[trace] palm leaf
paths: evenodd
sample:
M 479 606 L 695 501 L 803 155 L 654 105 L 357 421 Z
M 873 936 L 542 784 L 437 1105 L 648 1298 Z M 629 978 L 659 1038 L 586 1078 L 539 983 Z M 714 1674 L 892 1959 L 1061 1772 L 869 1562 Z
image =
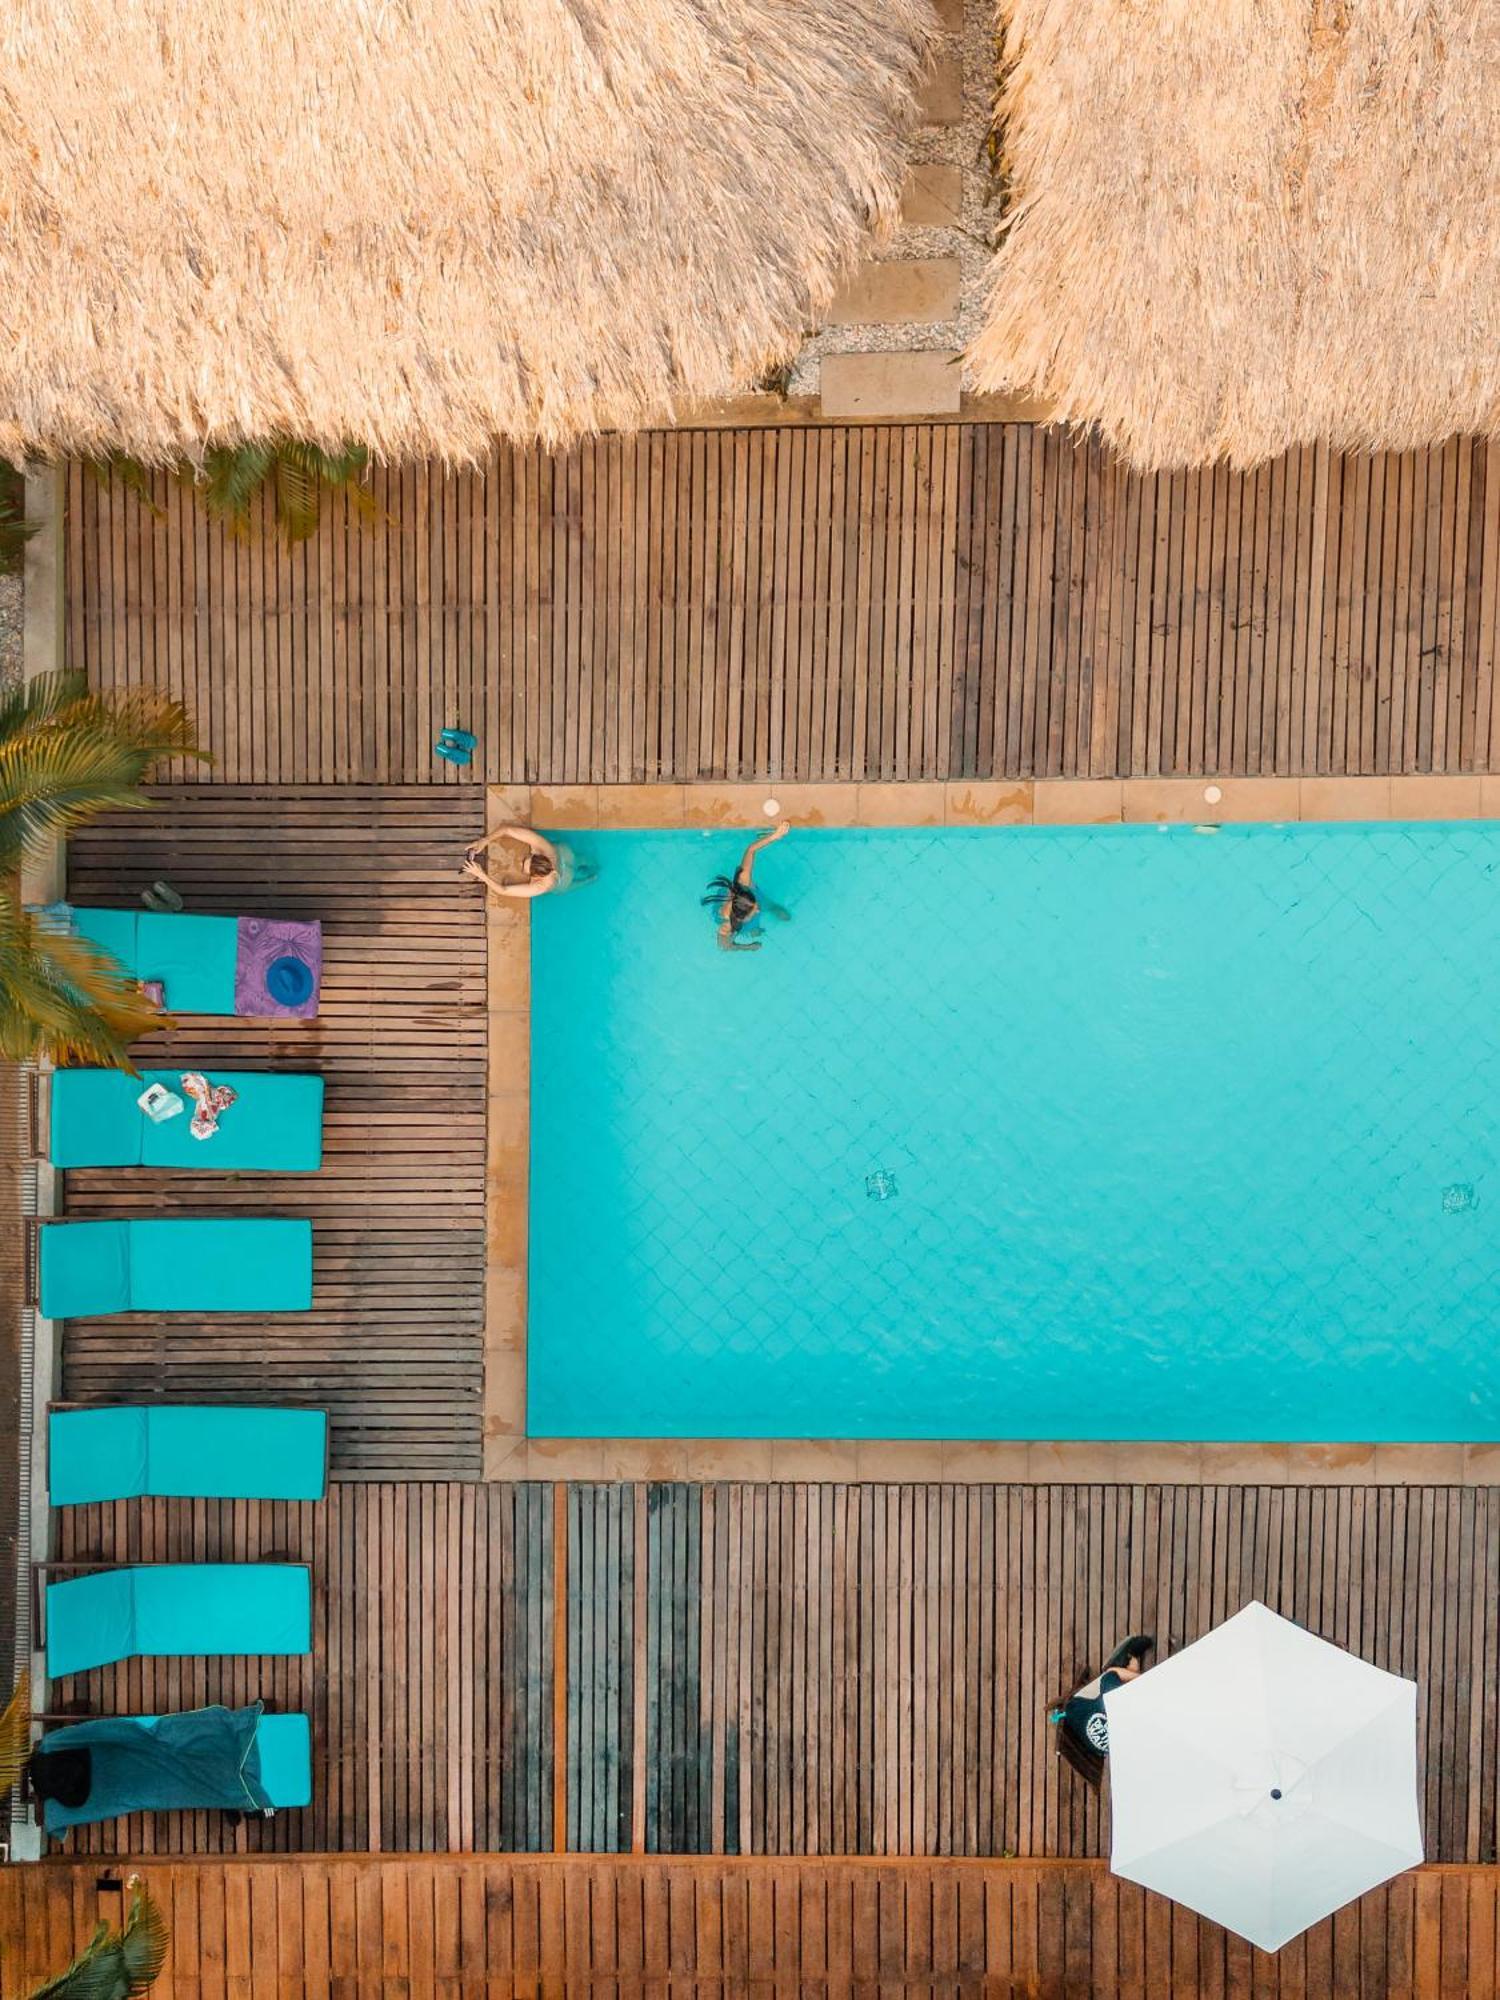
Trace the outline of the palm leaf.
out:
M 0 740 L 22 731 L 50 722 L 86 695 L 88 691 L 86 675 L 73 669 L 40 674 L 31 680 L 12 682 L 0 689 Z
M 155 763 L 170 755 L 195 754 L 191 726 L 182 705 L 143 691 L 117 698 L 92 695 L 68 687 L 70 676 L 53 676 L 32 684 L 43 692 L 29 708 L 21 691 L 0 699 L 0 869 L 12 868 L 26 850 L 33 850 L 104 810 L 138 809 L 150 803 L 138 788 Z
M 232 447 L 217 447 L 207 452 L 193 479 L 208 509 L 226 519 L 233 533 L 241 535 L 249 533 L 254 505 L 272 471 L 274 462 L 274 448 L 269 444 L 255 443 Z
M 274 474 L 274 502 L 276 522 L 285 540 L 291 545 L 310 539 L 320 525 L 322 476 L 317 465 L 309 462 L 303 454 L 295 453 L 283 447 L 276 451 Z
M 29 2000 L 128 2000 L 147 1991 L 162 1970 L 169 1943 L 166 1925 L 158 1907 L 135 1878 L 131 1878 L 132 1898 L 124 1923 L 117 1933 L 101 1922 L 88 1946 L 59 1977 L 34 1990 Z
M 24 1673 L 17 1683 L 10 1699 L 0 1716 L 0 1797 L 7 1793 L 19 1782 L 29 1757 L 31 1748 L 30 1679 Z
M 0 897 L 0 1059 L 21 1062 L 50 1058 L 56 1062 L 134 1069 L 127 1052 L 130 1044 L 161 1022 L 162 1016 L 117 965 L 85 940 L 52 928 L 8 895 Z
M 85 461 L 99 483 L 107 487 L 115 485 L 132 494 L 153 517 L 161 519 L 166 511 L 156 501 L 152 490 L 150 470 L 140 461 L 127 454 L 113 453 L 104 458 Z
M 232 447 L 217 447 L 206 453 L 193 479 L 207 509 L 225 518 L 236 536 L 250 533 L 257 499 L 268 493 L 278 533 L 291 545 L 310 539 L 320 524 L 323 497 L 328 490 L 345 493 L 355 511 L 368 521 L 379 517 L 379 510 L 363 482 L 370 456 L 364 447 L 350 444 L 332 453 L 303 440 L 279 438 Z

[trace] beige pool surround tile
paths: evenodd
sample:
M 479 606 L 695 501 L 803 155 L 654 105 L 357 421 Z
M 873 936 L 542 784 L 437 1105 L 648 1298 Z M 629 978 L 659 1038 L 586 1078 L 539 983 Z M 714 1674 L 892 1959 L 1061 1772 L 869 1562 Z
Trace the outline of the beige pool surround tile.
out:
M 1204 776 L 1182 778 L 871 780 L 818 783 L 773 780 L 735 783 L 490 787 L 490 825 L 520 818 L 550 830 L 763 827 L 779 817 L 810 826 L 1042 825 L 1136 823 L 1199 824 L 1500 817 L 1500 775 L 1416 775 L 1381 777 Z
M 1033 817 L 1036 824 L 1099 824 L 1118 823 L 1122 816 L 1123 786 L 1121 780 L 1038 780 L 1033 787 Z
M 545 1478 L 892 1484 L 1028 1484 L 1386 1486 L 1500 1484 L 1500 1445 L 1414 1445 L 1064 1441 L 761 1439 L 530 1439 L 529 1456 L 503 1477 Z M 486 1439 L 508 1436 L 502 1421 L 486 1422 Z
M 692 828 L 734 827 L 763 829 L 773 823 L 776 815 L 767 814 L 765 807 L 768 801 L 775 800 L 782 803 L 782 789 L 769 782 L 755 785 L 691 785 L 684 787 L 681 823 Z M 795 814 L 787 811 L 786 816 L 795 819 Z
M 527 1192 L 529 1149 L 529 910 L 490 899 L 487 904 L 489 1072 L 486 1306 L 483 1455 L 485 1479 L 916 1481 L 1267 1484 L 1500 1484 L 1500 1443 L 1348 1443 L 775 1439 L 550 1439 L 525 1437 Z M 1026 825 L 1414 819 L 1500 816 L 1500 776 L 1064 780 L 561 787 L 490 786 L 486 824 L 529 823 L 549 828 L 766 827 L 768 799 L 791 821 L 808 825 Z
M 1460 819 L 1480 816 L 1483 786 L 1479 776 L 1444 775 L 1440 776 L 1395 776 L 1390 779 L 1391 816 L 1398 819 Z
M 534 786 L 530 788 L 530 823 L 536 827 L 549 830 L 583 829 L 596 826 L 598 822 L 598 786 Z
M 1024 825 L 1032 822 L 1034 814 L 1034 787 L 1028 782 L 1012 783 L 968 781 L 955 781 L 946 786 L 946 822 L 951 825 Z
M 1309 821 L 1342 821 L 1385 820 L 1392 816 L 1389 777 L 1354 777 L 1350 778 L 1304 778 L 1300 780 L 1300 818 Z
M 483 1470 L 486 1478 L 526 1478 L 531 1464 L 524 1437 L 526 1425 L 527 1236 L 528 1232 L 530 1004 L 530 908 L 486 895 L 487 998 L 486 1221 L 485 1320 L 482 1389 Z M 493 786 L 486 791 L 486 826 L 490 830 L 509 823 L 530 823 L 533 810 L 532 788 Z
M 946 812 L 946 787 L 940 783 L 914 782 L 862 783 L 857 787 L 859 824 L 869 827 L 914 826 L 938 826 L 944 824 Z
M 680 827 L 684 822 L 684 788 L 681 784 L 603 786 L 596 789 L 597 825 L 602 828 L 661 828 Z

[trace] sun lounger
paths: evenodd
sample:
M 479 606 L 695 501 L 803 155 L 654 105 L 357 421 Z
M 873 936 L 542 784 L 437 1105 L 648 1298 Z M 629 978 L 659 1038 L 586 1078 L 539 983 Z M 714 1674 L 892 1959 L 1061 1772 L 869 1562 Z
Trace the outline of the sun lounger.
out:
M 55 1167 L 137 1167 L 223 1171 L 313 1172 L 321 1165 L 323 1081 L 318 1075 L 204 1069 L 212 1085 L 227 1085 L 236 1092 L 235 1101 L 220 1113 L 216 1131 L 198 1140 L 190 1130 L 195 1106 L 182 1090 L 182 1068 L 144 1070 L 136 1077 L 115 1069 L 59 1069 L 51 1074 L 47 1157 Z M 184 1100 L 184 1111 L 157 1123 L 140 1108 L 138 1098 L 151 1084 L 159 1084 Z
M 306 1310 L 312 1300 L 312 1231 L 307 1220 L 201 1218 L 47 1223 L 40 1230 L 39 1311 L 49 1319 L 128 1313 L 284 1312 Z
M 32 1757 L 30 1770 L 44 1828 L 51 1835 L 132 1812 L 213 1809 L 258 1813 L 304 1806 L 311 1802 L 311 1736 L 308 1716 L 299 1713 L 268 1715 L 257 1704 L 239 1711 L 215 1706 L 177 1715 L 100 1718 L 49 1731 Z M 69 1795 L 69 1804 L 49 1794 L 55 1785 Z
M 147 1496 L 306 1500 L 321 1500 L 326 1490 L 328 1423 L 323 1411 L 242 1406 L 165 1405 L 159 1404 L 53 1409 L 48 1417 L 48 1486 L 52 1505 L 72 1505 Z
M 210 1563 L 109 1568 L 46 1584 L 44 1638 L 49 1677 L 58 1678 L 137 1657 L 303 1654 L 311 1649 L 310 1571 L 304 1564 Z
M 313 1018 L 317 1012 L 322 963 L 321 924 L 287 919 L 159 913 L 144 910 L 73 908 L 71 923 L 76 934 L 92 942 L 136 981 L 161 983 L 165 1007 L 173 1013 L 271 1018 Z

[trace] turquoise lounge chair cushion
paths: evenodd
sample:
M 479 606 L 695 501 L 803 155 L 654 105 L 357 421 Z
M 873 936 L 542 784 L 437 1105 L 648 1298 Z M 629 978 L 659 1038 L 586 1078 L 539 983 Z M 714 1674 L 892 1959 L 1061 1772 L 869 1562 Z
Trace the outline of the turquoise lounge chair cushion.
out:
M 287 1809 L 308 1806 L 312 1799 L 311 1743 L 310 1721 L 306 1714 L 262 1715 L 258 1728 L 255 1747 L 259 1763 L 258 1780 L 272 1807 Z
M 137 978 L 137 937 L 139 912 L 127 909 L 75 908 L 72 917 L 73 928 L 77 934 L 93 943 L 99 950 L 115 961 L 127 976 Z
M 238 920 L 234 917 L 143 912 L 138 919 L 137 946 L 138 979 L 163 981 L 167 1008 L 175 1013 L 206 1015 L 233 1015 L 235 1011 L 235 980 L 238 950 Z
M 235 917 L 76 908 L 73 913 L 74 929 L 118 961 L 132 979 L 162 981 L 167 1008 L 180 1014 L 233 1015 L 235 1011 L 235 979 L 238 949 L 238 921 Z
M 48 1584 L 45 1595 L 48 1676 L 60 1677 L 140 1656 L 282 1655 L 307 1653 L 311 1647 L 311 1574 L 305 1565 L 243 1563 L 158 1565 L 105 1570 Z
M 216 1706 L 174 1715 L 100 1718 L 48 1732 L 43 1742 L 48 1750 L 88 1749 L 90 1760 L 90 1789 L 84 1805 L 70 1808 L 48 1798 L 43 1807 L 45 1829 L 53 1834 L 136 1811 L 293 1808 L 311 1801 L 311 1735 L 305 1714 L 265 1715 L 257 1705 L 238 1711 Z
M 111 1069 L 64 1069 L 53 1072 L 50 1085 L 49 1160 L 56 1167 L 133 1167 L 211 1171 L 315 1171 L 321 1164 L 323 1081 L 318 1075 L 227 1071 L 212 1067 L 203 1071 L 213 1084 L 227 1084 L 237 1092 L 237 1101 L 221 1114 L 218 1129 L 204 1141 L 191 1136 L 192 1100 L 180 1114 L 156 1124 L 140 1109 L 137 1099 L 150 1084 L 158 1083 L 182 1097 L 181 1068 L 145 1070 L 137 1077 Z
M 86 1314 L 118 1313 L 130 1310 L 130 1225 L 125 1222 L 44 1225 L 39 1232 L 40 1289 L 38 1306 L 44 1317 L 63 1318 Z
M 312 1230 L 307 1220 L 202 1218 L 53 1223 L 40 1230 L 40 1312 L 49 1319 L 128 1312 L 262 1312 L 307 1310 L 312 1301 Z
M 326 1491 L 327 1415 L 322 1411 L 253 1407 L 149 1404 L 50 1411 L 48 1435 L 49 1494 L 53 1505 L 71 1505 L 147 1496 L 319 1500 Z

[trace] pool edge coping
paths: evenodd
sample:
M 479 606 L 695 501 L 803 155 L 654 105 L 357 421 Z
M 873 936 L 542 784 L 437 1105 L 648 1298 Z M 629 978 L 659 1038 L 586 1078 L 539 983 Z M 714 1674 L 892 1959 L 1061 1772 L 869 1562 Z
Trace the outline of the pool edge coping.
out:
M 486 898 L 487 1009 L 486 1273 L 482 1405 L 484 1479 L 917 1481 L 922 1482 L 1375 1485 L 1400 1484 L 1488 1485 L 1500 1483 L 1500 1443 L 1242 1442 L 663 1438 L 547 1438 L 526 1434 L 530 1051 L 530 906 Z M 1064 825 L 1430 820 L 1500 817 L 1500 775 L 1375 778 L 1241 778 L 722 785 L 487 786 L 486 830 L 516 821 L 565 831 L 765 826 L 770 799 L 787 818 L 809 826 Z
M 794 782 L 490 786 L 487 790 L 491 825 L 510 819 L 559 830 L 650 830 L 764 826 L 772 815 L 809 827 L 867 827 L 1380 822 L 1500 818 L 1500 773 L 1335 777 L 1243 777 L 1206 775 L 1183 778 Z

